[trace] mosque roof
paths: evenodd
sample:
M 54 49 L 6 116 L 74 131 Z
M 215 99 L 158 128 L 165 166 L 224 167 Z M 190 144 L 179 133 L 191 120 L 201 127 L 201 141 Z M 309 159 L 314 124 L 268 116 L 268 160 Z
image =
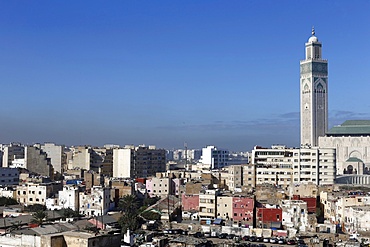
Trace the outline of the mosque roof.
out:
M 364 136 L 370 135 L 370 120 L 348 120 L 341 124 L 342 125 L 335 126 L 329 130 L 326 134 L 329 135 L 366 135 Z

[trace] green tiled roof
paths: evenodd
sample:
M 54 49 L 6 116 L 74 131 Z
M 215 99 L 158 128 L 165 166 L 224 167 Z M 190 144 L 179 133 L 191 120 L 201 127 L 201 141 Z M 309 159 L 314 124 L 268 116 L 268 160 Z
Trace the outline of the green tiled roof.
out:
M 360 159 L 355 157 L 350 157 L 349 160 L 348 158 L 346 162 L 364 162 Z
M 338 126 L 335 126 L 327 132 L 327 135 L 370 135 L 370 120 L 347 120 L 342 124 Z

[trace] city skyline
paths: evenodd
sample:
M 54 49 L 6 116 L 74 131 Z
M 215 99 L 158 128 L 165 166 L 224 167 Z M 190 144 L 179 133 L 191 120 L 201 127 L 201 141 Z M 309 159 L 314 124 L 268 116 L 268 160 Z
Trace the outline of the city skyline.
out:
M 274 144 L 284 144 L 288 146 L 299 146 L 299 61 L 304 59 L 304 46 L 311 35 L 311 28 L 315 25 L 316 35 L 323 46 L 323 57 L 329 61 L 329 129 L 348 119 L 370 119 L 369 104 L 366 99 L 370 86 L 367 82 L 370 52 L 366 47 L 370 34 L 367 25 L 370 19 L 366 11 L 370 6 L 369 2 L 275 1 L 188 1 L 183 3 L 170 1 L 148 2 L 127 2 L 113 1 L 108 3 L 75 1 L 70 3 L 41 1 L 35 2 L 2 1 L 0 5 L 0 50 L 0 79 L 2 87 L 0 143 L 18 142 L 27 143 L 52 142 L 65 145 L 146 144 L 168 149 L 182 148 L 186 141 L 190 149 L 213 145 L 235 151 L 249 151 L 256 145 L 269 147 Z

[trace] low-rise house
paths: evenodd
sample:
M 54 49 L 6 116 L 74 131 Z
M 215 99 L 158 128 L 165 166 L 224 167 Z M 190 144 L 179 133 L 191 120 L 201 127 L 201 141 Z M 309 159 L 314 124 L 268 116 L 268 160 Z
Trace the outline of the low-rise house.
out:
M 55 194 L 60 190 L 62 185 L 59 183 L 26 183 L 21 185 L 17 186 L 17 190 L 16 197 L 17 201 L 22 204 L 27 205 L 39 204 L 46 205 L 46 199 L 51 197 L 51 198 L 55 197 Z
M 301 232 L 305 232 L 308 224 L 308 222 L 307 203 L 301 200 L 282 200 L 281 203 L 283 222 L 282 220 L 282 225 L 287 227 L 289 229 L 293 229 L 293 228 Z
M 95 186 L 90 190 L 92 191 L 79 192 L 79 206 L 80 204 L 79 210 L 80 214 L 86 215 L 89 216 L 97 216 L 104 215 L 110 210 L 113 205 L 111 204 L 110 197 L 110 188 L 103 187 L 99 186 Z
M 365 205 L 367 206 L 349 206 L 344 208 L 344 220 L 343 227 L 344 225 L 344 230 L 349 233 L 357 233 L 359 230 L 364 231 L 370 231 L 370 205 Z
M 275 228 L 280 229 L 282 225 L 282 209 L 277 205 L 270 205 L 266 204 L 261 207 L 257 207 L 256 210 L 256 227 L 263 228 Z
M 182 194 L 182 210 L 185 211 L 198 211 L 199 209 L 199 194 Z

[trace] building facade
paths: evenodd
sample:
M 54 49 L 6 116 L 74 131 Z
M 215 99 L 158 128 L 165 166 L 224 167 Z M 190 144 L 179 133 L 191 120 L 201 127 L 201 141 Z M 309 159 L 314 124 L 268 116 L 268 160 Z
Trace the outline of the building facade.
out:
M 334 148 L 320 148 L 316 147 L 296 148 L 286 148 L 285 146 L 277 145 L 270 148 L 255 147 L 252 153 L 251 160 L 255 166 L 255 176 L 256 184 L 261 184 L 266 183 L 284 186 L 295 184 L 310 183 L 318 185 L 333 184 L 336 177 L 336 153 Z
M 208 146 L 202 149 L 202 155 L 199 161 L 202 164 L 209 167 L 209 169 L 220 169 L 228 165 L 229 155 L 229 151 L 222 149 L 220 149 L 214 146 Z

